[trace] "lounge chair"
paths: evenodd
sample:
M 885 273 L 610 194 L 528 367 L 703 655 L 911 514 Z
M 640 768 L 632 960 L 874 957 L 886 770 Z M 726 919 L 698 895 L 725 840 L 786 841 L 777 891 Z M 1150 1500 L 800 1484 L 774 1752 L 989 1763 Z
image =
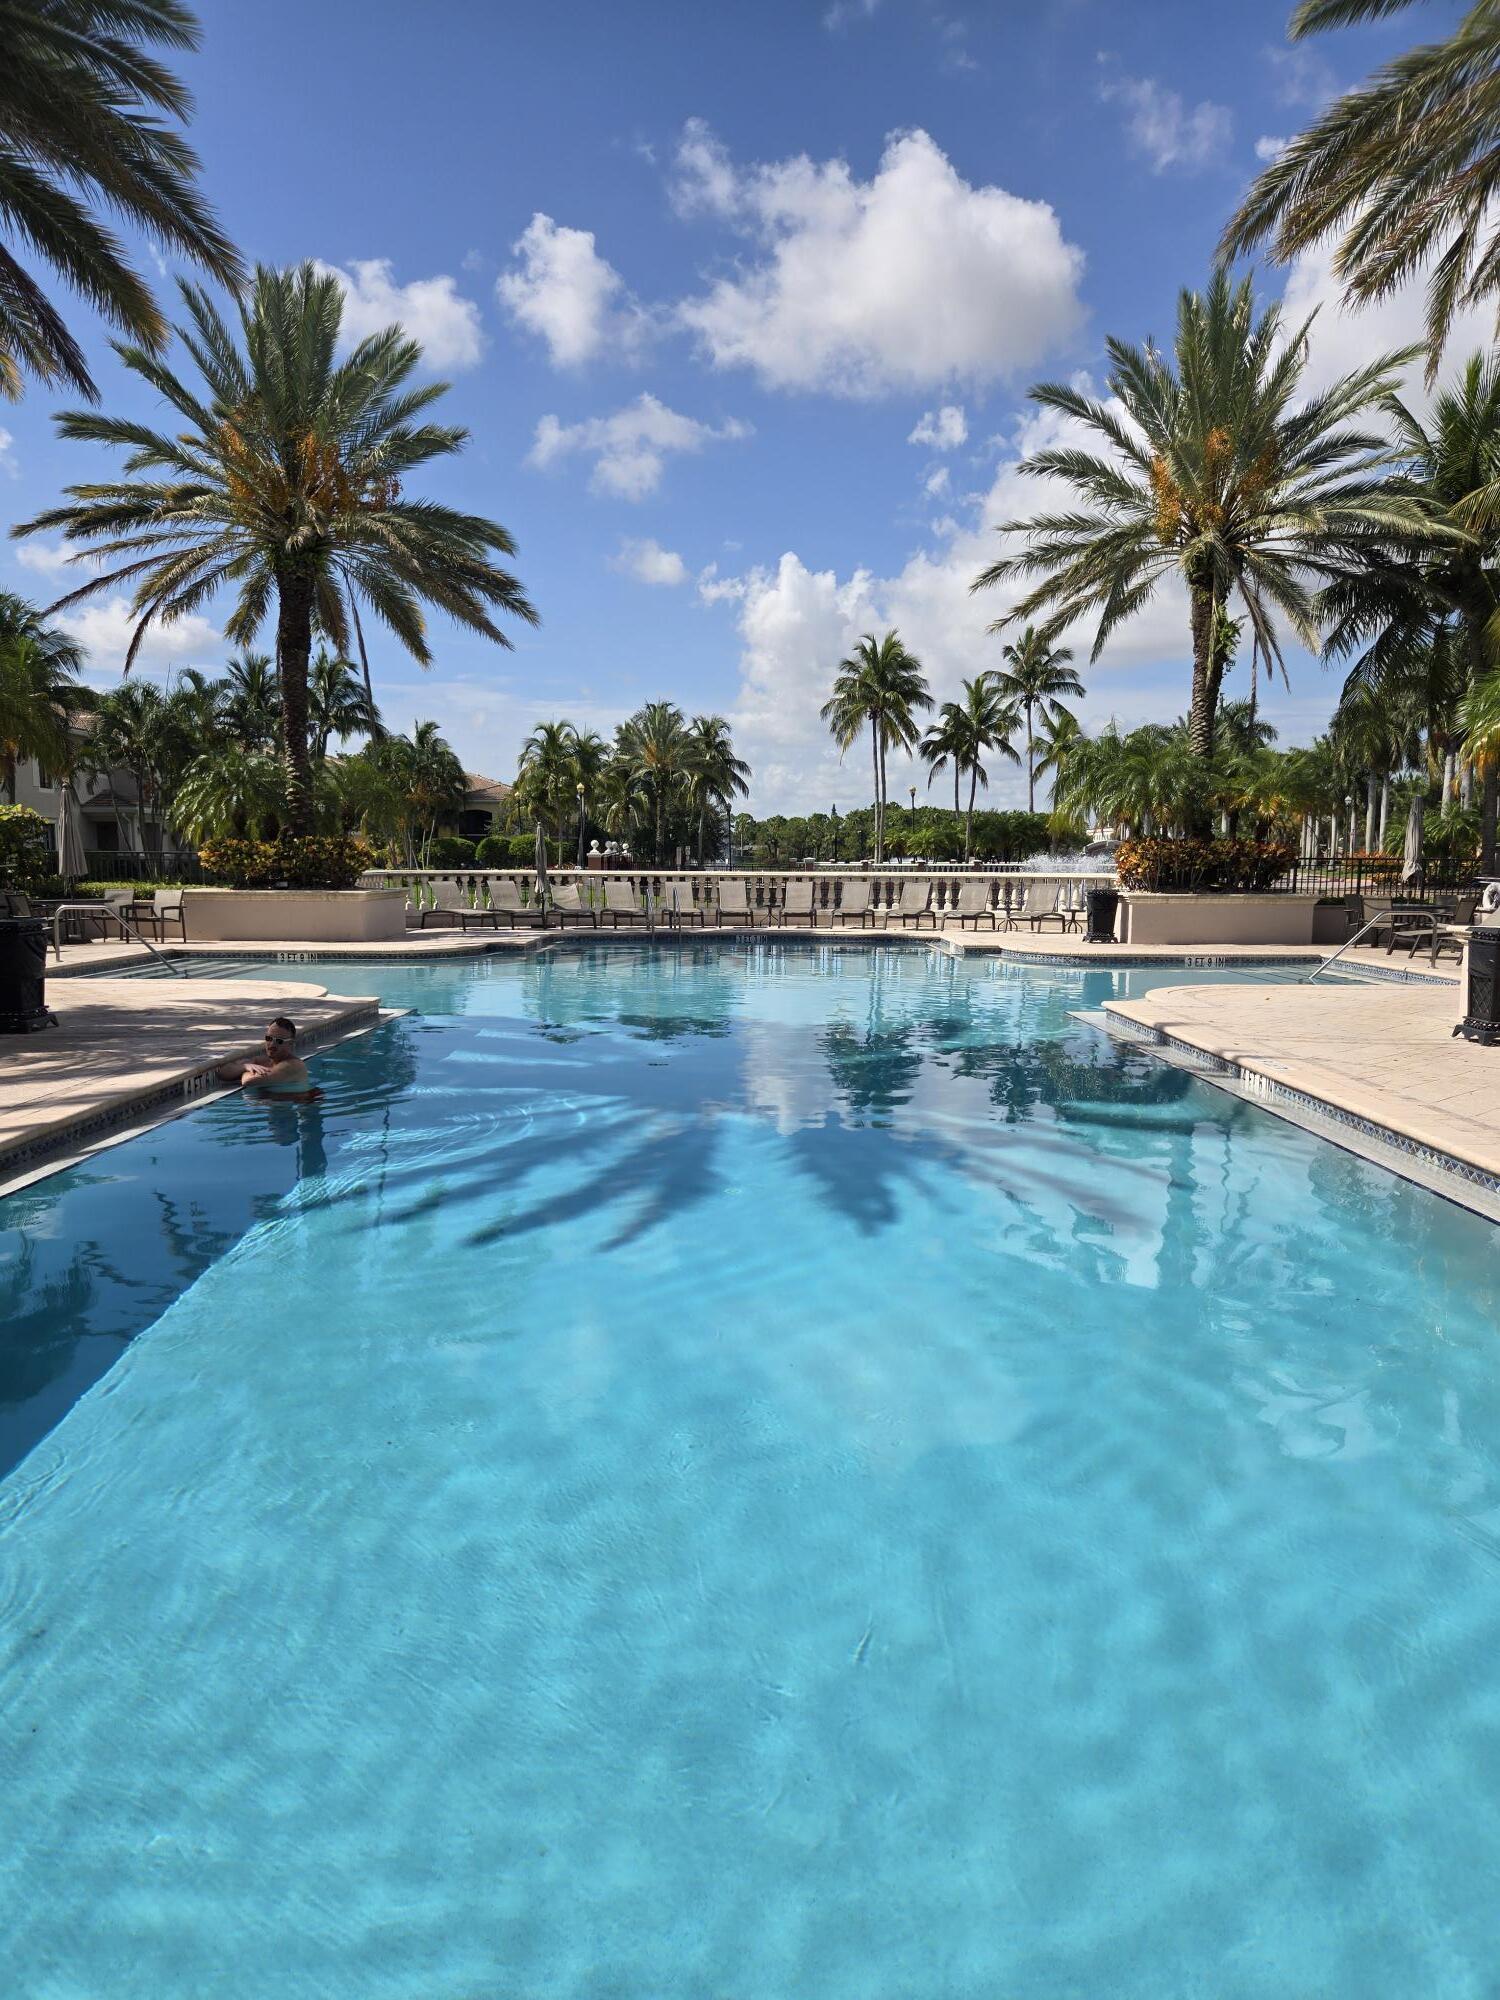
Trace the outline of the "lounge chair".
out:
M 622 921 L 628 924 L 638 923 L 644 925 L 648 923 L 647 915 L 638 898 L 634 886 L 628 881 L 610 879 L 605 882 L 605 898 L 601 920 L 607 919 L 612 927 L 617 929 Z
M 695 903 L 692 881 L 677 881 L 672 884 L 663 900 L 659 914 L 676 929 L 695 922 L 702 928 L 706 922 L 706 906 Z
M 1444 951 L 1451 950 L 1458 959 L 1462 960 L 1464 949 L 1470 937 L 1480 898 L 1476 893 L 1458 898 L 1449 912 L 1440 915 L 1433 927 L 1429 950 L 1430 963 L 1435 964 Z
M 840 885 L 840 900 L 838 906 L 830 911 L 830 924 L 845 924 L 856 920 L 862 929 L 870 919 L 870 883 L 866 877 L 844 879 Z
M 816 926 L 816 886 L 810 879 L 798 878 L 788 881 L 781 902 L 772 912 L 773 920 L 784 928 L 789 920 L 806 917 L 810 929 Z
M 1026 910 L 1027 917 L 1034 933 L 1039 931 L 1047 922 L 1056 921 L 1061 932 L 1076 927 L 1076 917 L 1071 908 L 1064 905 L 1064 884 L 1054 884 L 1050 902 L 1040 902 L 1037 907 Z
M 598 928 L 598 916 L 591 903 L 585 899 L 583 884 L 576 882 L 561 882 L 553 889 L 552 908 L 560 927 L 565 929 L 570 923 Z
M 965 923 L 972 922 L 977 933 L 980 919 L 989 918 L 992 930 L 998 928 L 997 914 L 991 903 L 991 884 L 987 881 L 964 881 L 959 887 L 957 902 L 947 910 L 945 917 L 955 918 L 961 931 Z
M 924 917 L 937 929 L 937 917 L 930 905 L 931 883 L 918 880 L 907 880 L 902 883 L 899 901 L 886 915 L 887 928 L 893 918 L 903 926 L 912 922 L 919 930 Z
M 490 884 L 490 908 L 484 911 L 472 910 L 461 914 L 461 927 L 467 929 L 471 923 L 478 927 L 488 924 L 496 928 L 536 927 L 545 928 L 548 922 L 546 907 L 539 902 L 522 904 L 518 885 L 511 877 L 500 877 Z
M 718 884 L 717 923 L 720 928 L 728 921 L 738 926 L 752 927 L 756 920 L 756 913 L 749 899 L 749 886 L 744 877 L 727 876 Z
M 463 927 L 463 919 L 474 916 L 476 912 L 467 889 L 455 880 L 439 884 L 434 890 L 435 902 L 430 906 L 424 906 L 418 913 L 418 929 L 425 929 L 429 923 Z M 486 917 L 489 912 L 478 912 Z

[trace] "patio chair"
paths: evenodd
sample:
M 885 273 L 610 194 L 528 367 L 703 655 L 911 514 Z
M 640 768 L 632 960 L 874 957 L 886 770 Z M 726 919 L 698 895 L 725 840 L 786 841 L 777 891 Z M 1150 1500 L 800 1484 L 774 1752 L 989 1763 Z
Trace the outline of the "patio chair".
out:
M 647 925 L 648 919 L 632 883 L 625 880 L 610 879 L 605 882 L 605 897 L 601 920 L 607 919 L 612 928 L 618 929 L 620 923 Z
M 1456 958 L 1462 960 L 1464 949 L 1469 940 L 1480 899 L 1477 893 L 1458 898 L 1450 911 L 1435 923 L 1432 930 L 1429 951 L 1430 962 L 1434 965 L 1445 951 L 1451 950 Z
M 798 878 L 787 882 L 781 903 L 772 912 L 773 920 L 783 928 L 791 920 L 806 917 L 810 929 L 816 926 L 816 886 L 810 879 Z
M 679 928 L 695 922 L 702 928 L 706 923 L 706 907 L 694 902 L 693 884 L 690 880 L 673 883 L 664 898 L 660 913 L 671 926 Z
M 752 927 L 756 921 L 756 912 L 749 898 L 749 885 L 744 877 L 726 876 L 718 885 L 717 911 L 716 922 L 720 928 L 728 921 L 738 926 Z
M 993 931 L 998 927 L 997 914 L 991 903 L 991 884 L 987 881 L 964 881 L 959 887 L 957 902 L 946 914 L 955 918 L 961 931 L 965 923 L 973 923 L 976 933 L 981 919 L 988 918 Z
M 460 912 L 460 927 L 466 930 L 471 925 L 513 928 L 520 927 L 546 928 L 548 921 L 547 911 L 541 903 L 522 904 L 518 883 L 511 877 L 499 877 L 490 884 L 490 909 Z
M 564 929 L 571 923 L 598 929 L 598 916 L 591 903 L 585 897 L 583 884 L 576 882 L 561 882 L 553 889 L 552 908 L 560 927 Z
M 1036 907 L 1027 909 L 1027 917 L 1033 932 L 1039 932 L 1045 924 L 1056 921 L 1061 933 L 1076 925 L 1076 918 L 1070 908 L 1064 907 L 1064 884 L 1058 883 L 1053 886 L 1050 900 L 1039 900 Z
M 909 923 L 920 929 L 924 917 L 937 929 L 937 917 L 930 905 L 931 885 L 927 881 L 907 880 L 902 883 L 898 902 L 887 915 L 886 922 L 887 928 L 892 917 L 904 927 Z
M 422 907 L 418 913 L 418 929 L 425 929 L 430 922 L 451 926 L 456 923 L 462 929 L 462 919 L 476 914 L 465 887 L 454 879 L 440 883 L 434 888 L 434 904 Z M 482 911 L 478 913 L 486 916 L 491 913 Z
M 175 925 L 182 941 L 186 942 L 185 907 L 181 888 L 158 889 L 154 894 L 155 930 L 159 940 L 165 943 L 168 926 Z
M 867 878 L 849 878 L 842 881 L 840 903 L 830 913 L 830 924 L 846 924 L 854 920 L 863 928 L 870 919 L 870 884 Z

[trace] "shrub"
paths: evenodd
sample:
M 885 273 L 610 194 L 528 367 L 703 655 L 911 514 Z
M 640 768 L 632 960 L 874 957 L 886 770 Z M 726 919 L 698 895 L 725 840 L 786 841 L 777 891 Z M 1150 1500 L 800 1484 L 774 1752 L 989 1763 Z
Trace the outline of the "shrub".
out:
M 473 841 L 454 835 L 441 835 L 434 838 L 430 845 L 428 865 L 435 868 L 457 868 L 466 869 L 476 865 L 476 845 Z
M 1266 890 L 1295 864 L 1295 850 L 1288 844 L 1229 837 L 1208 838 L 1151 836 L 1121 842 L 1114 858 L 1121 887 L 1149 891 L 1241 892 Z
M 56 893 L 51 885 L 57 882 L 55 833 L 51 821 L 28 806 L 0 806 L 0 886 L 18 893 L 37 895 Z
M 198 856 L 205 869 L 237 888 L 274 887 L 349 889 L 374 862 L 369 847 L 356 836 L 342 835 L 299 837 L 284 834 L 269 842 L 231 836 L 205 843 Z

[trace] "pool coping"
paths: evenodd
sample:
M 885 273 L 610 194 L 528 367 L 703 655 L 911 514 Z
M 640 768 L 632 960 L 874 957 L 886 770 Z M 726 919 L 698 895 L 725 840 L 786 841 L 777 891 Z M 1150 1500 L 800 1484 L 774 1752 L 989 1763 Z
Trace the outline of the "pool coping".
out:
M 0 1199 L 13 1194 L 218 1099 L 235 1094 L 243 1086 L 221 1082 L 216 1063 L 194 1065 L 137 1093 L 122 1093 L 106 1103 L 53 1126 L 40 1136 L 0 1144 Z M 341 1012 L 305 1029 L 299 1039 L 301 1049 L 310 1053 L 368 1033 L 410 1010 L 383 1008 L 378 1000 L 357 999 Z

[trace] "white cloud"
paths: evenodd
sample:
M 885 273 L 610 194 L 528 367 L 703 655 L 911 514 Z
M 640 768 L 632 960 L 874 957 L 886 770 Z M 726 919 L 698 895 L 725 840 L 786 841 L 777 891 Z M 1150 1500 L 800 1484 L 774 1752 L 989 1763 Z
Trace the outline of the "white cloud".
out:
M 750 434 L 749 426 L 732 419 L 716 427 L 677 413 L 646 392 L 636 401 L 608 417 L 564 425 L 556 415 L 544 415 L 538 424 L 528 463 L 544 468 L 577 451 L 595 457 L 590 483 L 595 490 L 637 501 L 658 487 L 668 453 L 696 453 L 710 442 L 743 438 Z
M 344 291 L 343 334 L 358 341 L 397 323 L 422 346 L 425 364 L 434 369 L 460 369 L 477 365 L 485 348 L 478 306 L 458 293 L 454 278 L 443 274 L 398 286 L 390 259 L 354 260 L 344 269 L 319 262 L 318 269 L 337 278 Z
M 43 575 L 55 575 L 79 580 L 88 567 L 99 567 L 98 558 L 84 553 L 82 561 L 75 563 L 72 559 L 81 553 L 78 547 L 65 540 L 54 546 L 37 540 L 28 540 L 19 544 L 14 551 L 16 559 L 21 566 Z
M 823 25 L 828 32 L 837 32 L 852 21 L 866 20 L 874 16 L 880 0 L 834 0 L 823 16 Z
M 1254 141 L 1254 151 L 1257 159 L 1268 164 L 1281 156 L 1291 142 L 1286 136 L 1262 135 Z
M 703 603 L 709 605 L 727 601 L 739 601 L 745 596 L 747 587 L 744 578 L 736 576 L 720 577 L 717 563 L 711 562 L 699 574 L 697 580 L 698 596 Z
M 557 224 L 551 217 L 538 211 L 513 247 L 521 268 L 504 273 L 496 280 L 496 295 L 515 321 L 546 341 L 553 364 L 569 368 L 590 360 L 607 347 L 629 353 L 638 347 L 647 327 L 647 317 L 629 295 L 617 270 L 597 252 L 594 233 Z
M 949 468 L 943 465 L 930 474 L 926 480 L 924 490 L 931 497 L 946 493 L 949 483 Z
M 12 477 L 19 476 L 20 466 L 13 449 L 14 443 L 13 433 L 0 426 L 0 470 Z
M 86 604 L 59 615 L 55 622 L 84 645 L 91 671 L 121 668 L 137 618 L 126 596 L 114 595 L 101 602 Z M 169 624 L 154 623 L 136 658 L 142 667 L 192 660 L 216 660 L 224 651 L 224 642 L 218 628 L 204 616 L 191 614 Z
M 935 411 L 928 411 L 923 415 L 909 435 L 908 442 L 927 446 L 943 451 L 955 449 L 966 442 L 968 430 L 964 409 L 955 405 L 945 405 Z
M 614 557 L 610 559 L 610 567 L 630 576 L 643 583 L 655 586 L 677 587 L 687 582 L 689 571 L 680 553 L 665 549 L 652 538 L 638 540 L 624 539 Z
M 1021 585 L 972 596 L 970 583 L 1001 551 L 995 525 L 1044 509 L 1058 497 L 1045 483 L 1018 474 L 1019 459 L 1079 435 L 1072 422 L 1046 410 L 1022 417 L 984 495 L 964 508 L 963 517 L 939 523 L 930 546 L 917 551 L 890 577 L 860 567 L 847 577 L 809 567 L 796 552 L 784 552 L 774 568 L 755 568 L 738 578 L 699 577 L 700 598 L 738 602 L 741 685 L 731 713 L 737 746 L 753 765 L 754 811 L 826 809 L 827 799 L 865 803 L 870 795 L 868 742 L 853 748 L 843 766 L 818 714 L 839 663 L 862 633 L 896 628 L 923 663 L 937 701 L 957 695 L 959 680 L 996 665 L 1002 641 L 985 628 L 1023 594 Z M 1090 696 L 1076 706 L 1086 722 L 1097 727 L 1132 693 L 1120 683 L 1121 670 L 1164 664 L 1169 675 L 1186 671 L 1188 616 L 1184 593 L 1165 585 L 1154 602 L 1113 637 L 1097 667 L 1088 665 L 1093 626 L 1068 636 Z M 987 801 L 1000 805 L 1024 803 L 1024 773 L 995 761 Z M 891 797 L 902 797 L 909 783 L 926 790 L 926 770 L 896 758 L 889 769 Z
M 1265 53 L 1272 70 L 1277 98 L 1283 104 L 1315 112 L 1320 111 L 1337 90 L 1337 81 L 1334 73 L 1322 56 L 1305 45 L 1266 49 Z
M 873 179 L 860 182 L 842 160 L 816 162 L 805 156 L 740 169 L 702 121 L 692 121 L 679 148 L 673 198 L 680 213 L 713 215 L 749 237 L 755 249 L 735 271 L 677 307 L 677 321 L 696 335 L 715 366 L 749 366 L 770 386 L 866 396 L 962 381 L 983 383 L 1029 367 L 1072 335 L 1083 319 L 1077 290 L 1083 253 L 1066 241 L 1051 206 L 963 180 L 935 142 L 920 129 L 891 136 Z
M 1104 101 L 1121 103 L 1128 113 L 1126 131 L 1132 146 L 1146 158 L 1153 172 L 1160 174 L 1171 168 L 1192 172 L 1221 160 L 1233 135 L 1233 116 L 1228 107 L 1204 100 L 1189 108 L 1179 93 L 1150 78 L 1137 78 L 1121 74 L 1108 74 L 1100 81 L 1099 94 Z
M 1335 246 L 1329 245 L 1297 258 L 1290 268 L 1283 294 L 1287 320 L 1294 325 L 1317 312 L 1309 339 L 1309 361 L 1303 384 L 1311 391 L 1324 389 L 1340 376 L 1371 361 L 1380 354 L 1423 342 L 1425 330 L 1425 282 L 1410 283 L 1386 299 L 1354 310 L 1344 305 L 1342 283 L 1332 269 Z M 1484 307 L 1472 306 L 1457 313 L 1445 352 L 1446 372 L 1451 372 L 1476 349 L 1491 345 L 1494 317 Z M 1420 358 L 1409 365 L 1403 376 L 1404 392 L 1423 406 L 1429 398 L 1423 382 L 1425 363 Z

